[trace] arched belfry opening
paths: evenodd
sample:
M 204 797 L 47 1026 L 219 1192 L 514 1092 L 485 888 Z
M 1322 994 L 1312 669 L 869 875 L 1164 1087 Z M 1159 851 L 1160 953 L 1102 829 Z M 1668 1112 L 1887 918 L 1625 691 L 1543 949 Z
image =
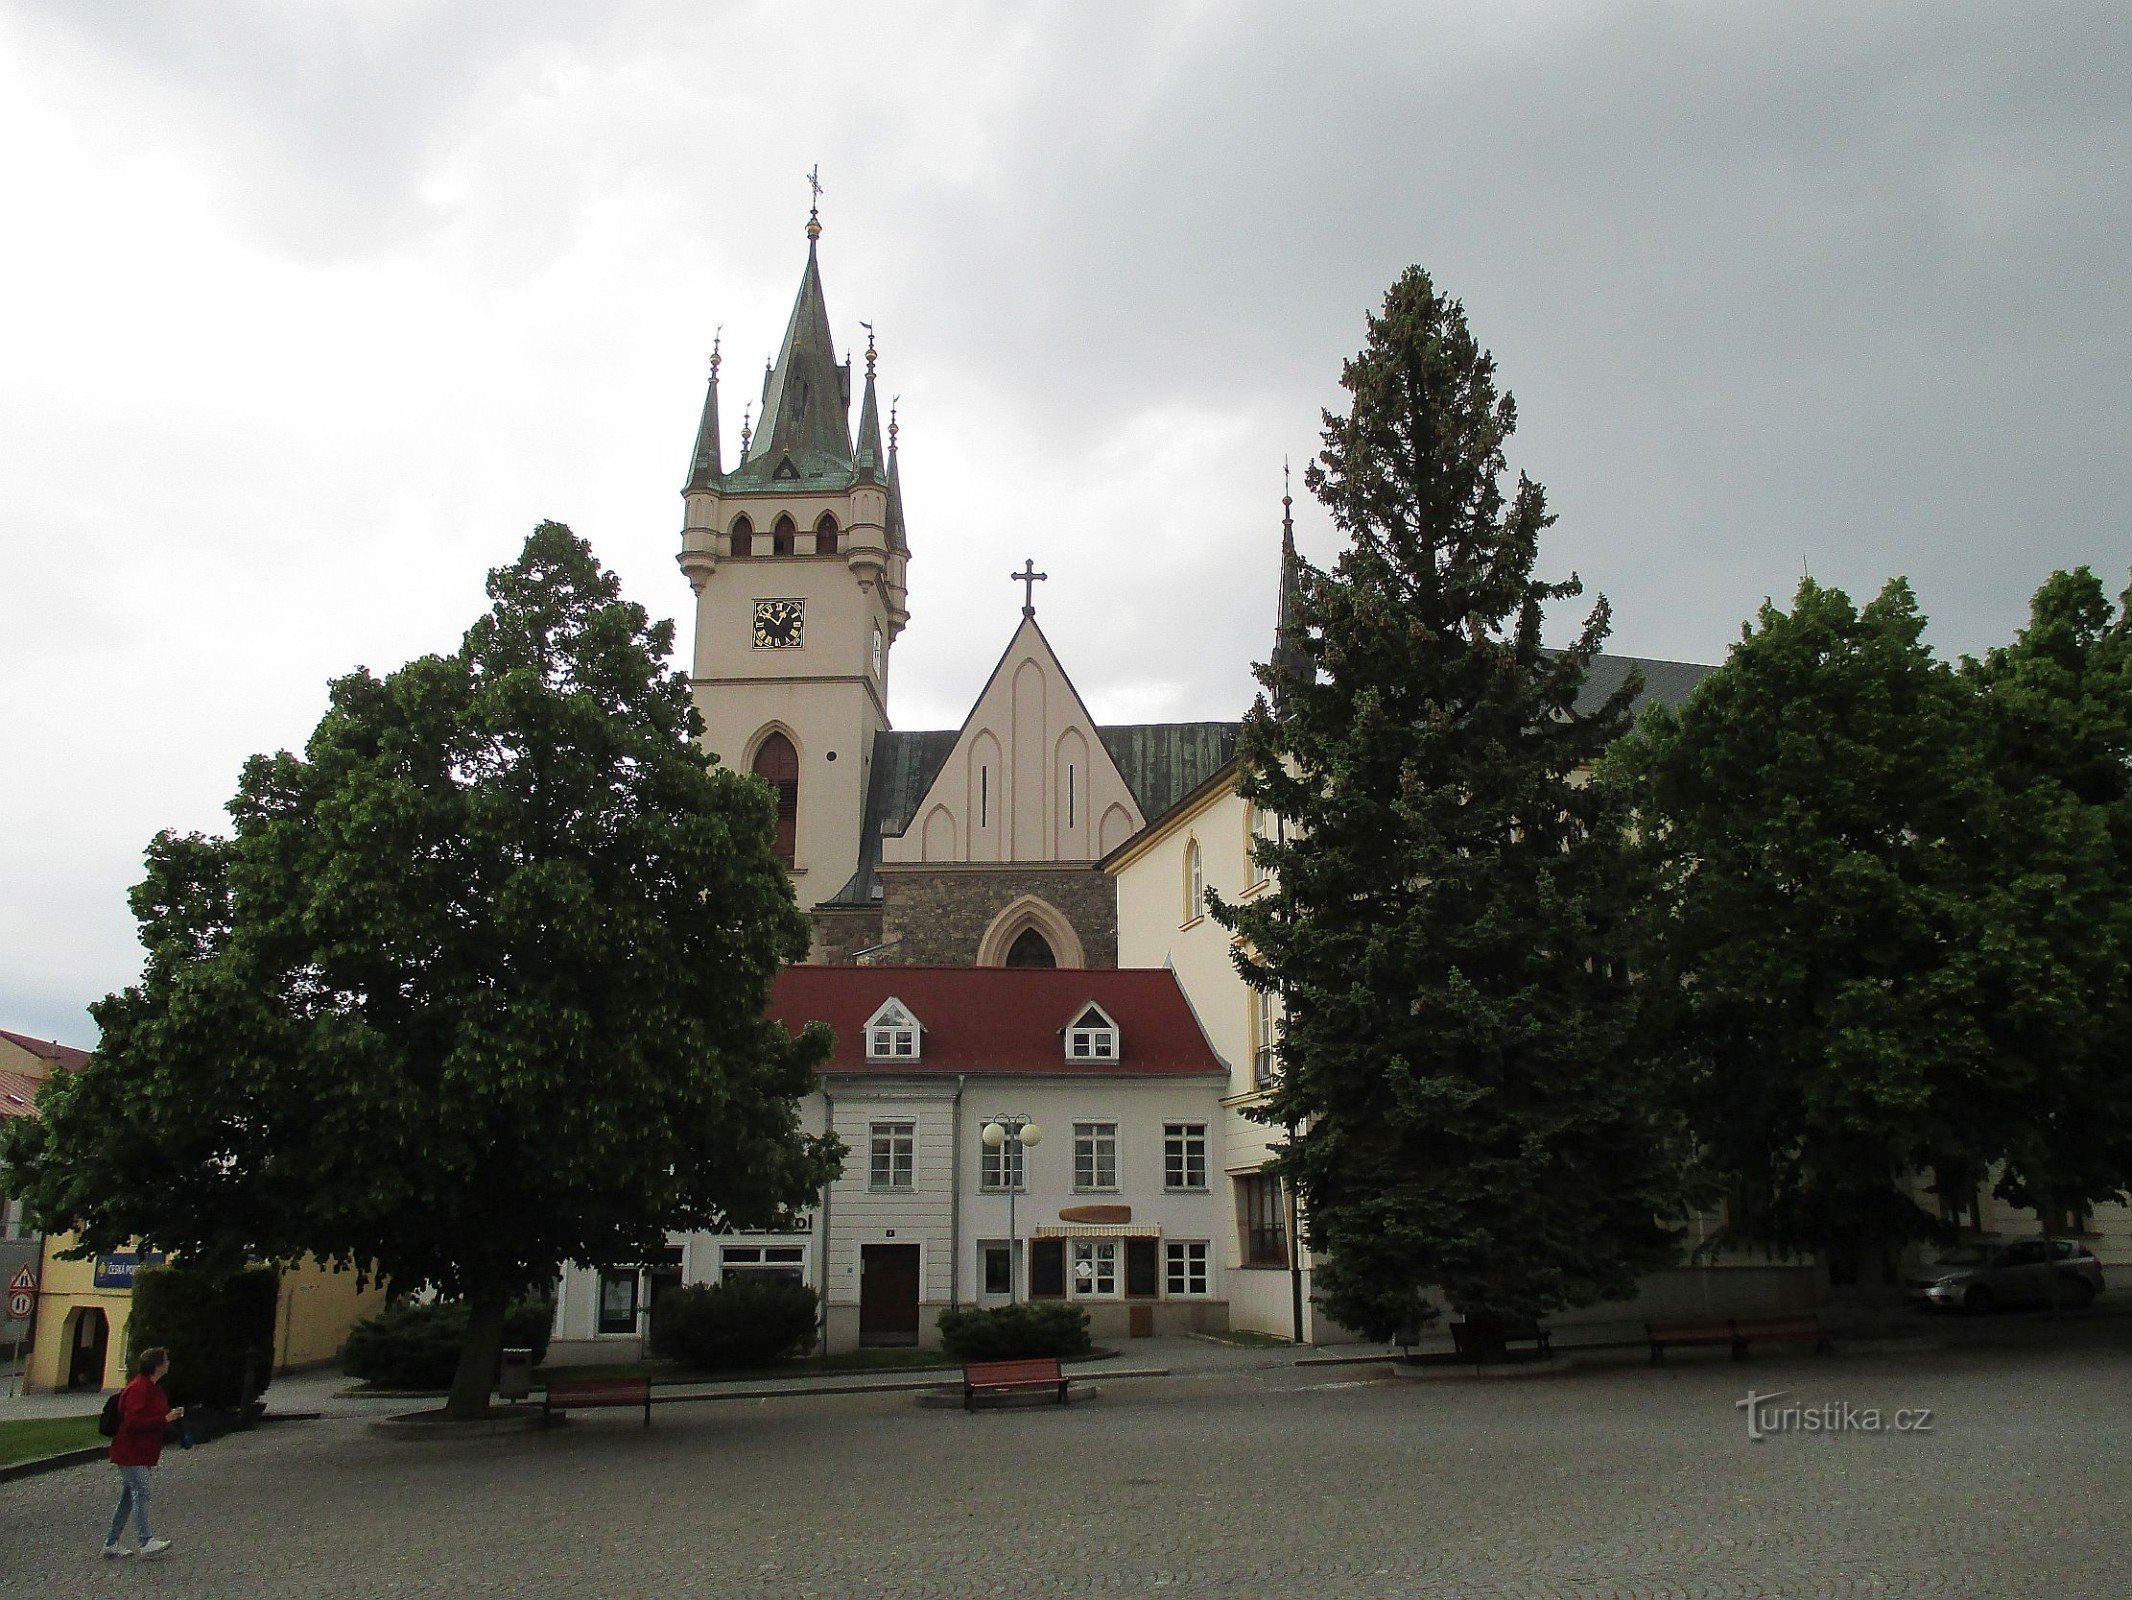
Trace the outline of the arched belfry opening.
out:
M 1020 933 L 1009 948 L 1004 963 L 1007 968 L 1051 969 L 1058 965 L 1050 944 L 1036 928 L 1030 927 Z
M 772 540 L 772 553 L 776 556 L 790 556 L 795 553 L 797 529 L 790 515 L 780 515 L 774 524 Z
M 782 731 L 772 730 L 757 747 L 751 768 L 754 774 L 769 784 L 776 797 L 777 810 L 775 849 L 780 860 L 789 867 L 796 862 L 796 828 L 799 781 L 799 759 L 793 743 Z

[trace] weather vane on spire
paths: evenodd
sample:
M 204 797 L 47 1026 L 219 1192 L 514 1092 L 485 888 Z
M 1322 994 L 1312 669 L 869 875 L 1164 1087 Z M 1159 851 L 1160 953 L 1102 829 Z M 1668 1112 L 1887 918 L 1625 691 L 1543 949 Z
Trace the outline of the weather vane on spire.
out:
M 862 320 L 859 325 L 866 330 L 868 337 L 868 345 L 866 355 L 869 379 L 872 376 L 876 362 L 875 333 L 873 324 Z
M 819 179 L 819 166 L 817 162 L 806 176 L 811 190 L 810 219 L 806 232 L 810 242 L 818 238 L 822 230 L 818 217 L 819 199 L 824 191 Z

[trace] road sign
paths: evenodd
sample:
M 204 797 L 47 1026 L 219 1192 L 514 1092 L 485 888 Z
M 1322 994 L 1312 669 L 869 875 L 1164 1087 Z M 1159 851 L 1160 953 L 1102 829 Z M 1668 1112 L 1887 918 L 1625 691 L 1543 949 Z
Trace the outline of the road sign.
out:
M 7 1315 L 10 1320 L 27 1320 L 31 1315 L 34 1308 L 35 1295 L 33 1291 L 23 1290 L 12 1290 L 8 1296 Z
M 37 1278 L 31 1266 L 25 1263 L 19 1269 L 9 1283 L 9 1294 L 21 1292 L 35 1293 L 37 1285 Z

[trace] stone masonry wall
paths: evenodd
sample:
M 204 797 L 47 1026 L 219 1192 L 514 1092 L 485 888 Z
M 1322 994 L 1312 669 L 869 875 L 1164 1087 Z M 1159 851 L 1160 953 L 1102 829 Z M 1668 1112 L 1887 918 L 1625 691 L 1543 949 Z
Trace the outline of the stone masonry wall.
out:
M 879 959 L 889 965 L 973 965 L 984 933 L 1003 909 L 1026 894 L 1047 902 L 1076 929 L 1088 966 L 1110 968 L 1117 965 L 1116 896 L 1111 878 L 1092 868 L 1045 870 L 1011 866 L 998 869 L 882 872 L 882 941 L 892 942 Z

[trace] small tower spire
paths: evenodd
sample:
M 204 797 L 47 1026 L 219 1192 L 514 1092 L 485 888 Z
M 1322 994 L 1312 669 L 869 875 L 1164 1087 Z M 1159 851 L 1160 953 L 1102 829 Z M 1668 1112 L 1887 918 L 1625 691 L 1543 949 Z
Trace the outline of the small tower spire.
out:
M 722 329 L 722 324 L 714 333 L 714 345 L 710 356 L 707 393 L 685 490 L 713 488 L 723 475 L 718 407 L 718 375 L 721 362 L 720 349 Z
M 811 192 L 810 215 L 806 230 L 811 253 L 822 232 L 818 212 L 818 204 L 823 188 L 819 181 L 819 166 L 817 162 L 807 176 Z
M 877 404 L 875 334 L 872 324 L 861 322 L 867 334 L 866 367 L 857 448 L 856 468 L 861 476 L 867 476 L 884 465 L 884 452 Z
M 1295 549 L 1292 514 L 1292 498 L 1289 463 L 1284 456 L 1283 470 L 1282 529 L 1276 629 L 1272 661 L 1277 674 L 1284 679 L 1297 680 L 1309 676 L 1313 669 L 1295 646 L 1295 615 L 1300 584 L 1301 564 Z M 1275 710 L 1280 708 L 1281 696 L 1277 688 L 1274 698 Z
M 908 549 L 901 492 L 898 447 L 899 424 L 896 416 L 901 396 L 892 396 L 887 434 L 888 438 L 887 469 L 888 503 L 886 533 L 890 550 L 905 553 Z
M 742 459 L 745 460 L 750 449 L 751 433 L 752 401 L 744 409 L 743 422 L 740 434 Z

